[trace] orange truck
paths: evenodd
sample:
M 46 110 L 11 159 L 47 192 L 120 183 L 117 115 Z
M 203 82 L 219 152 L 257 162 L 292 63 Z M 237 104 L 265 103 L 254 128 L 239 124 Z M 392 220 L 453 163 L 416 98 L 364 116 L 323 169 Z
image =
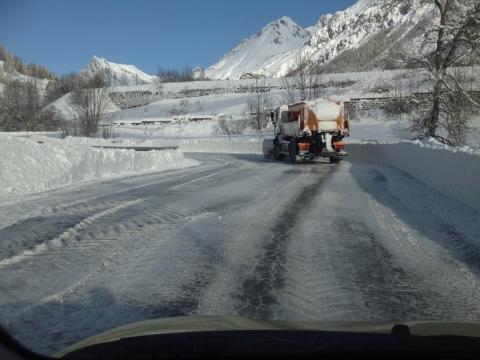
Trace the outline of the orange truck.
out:
M 269 114 L 274 127 L 274 139 L 264 139 L 263 146 L 263 152 L 266 158 L 280 160 L 288 159 L 292 162 L 313 160 L 318 157 L 328 158 L 331 163 L 338 163 L 347 155 L 343 138 L 349 135 L 349 125 L 345 115 L 343 102 L 321 99 L 312 101 L 305 101 L 291 105 L 278 107 Z

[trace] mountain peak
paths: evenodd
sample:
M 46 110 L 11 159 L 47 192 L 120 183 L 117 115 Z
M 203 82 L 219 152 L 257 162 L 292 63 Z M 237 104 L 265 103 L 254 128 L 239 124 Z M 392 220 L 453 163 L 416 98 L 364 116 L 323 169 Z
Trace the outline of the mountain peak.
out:
M 249 72 L 256 68 L 263 63 L 271 59 L 280 54 L 293 50 L 302 46 L 310 40 L 310 33 L 304 29 L 288 16 L 284 16 L 269 23 L 265 26 L 255 35 L 242 41 L 234 48 L 227 53 L 219 62 L 207 69 L 206 73 L 208 77 L 227 79 L 227 78 L 236 79 L 240 78 L 245 72 Z M 261 74 L 262 70 L 257 69 L 256 72 Z
M 258 36 L 264 33 L 269 32 L 273 32 L 280 36 L 284 34 L 288 35 L 292 35 L 296 37 L 301 37 L 306 38 L 308 36 L 304 29 L 288 16 L 282 16 L 282 17 L 271 22 L 264 27 L 257 35 Z
M 274 23 L 277 23 L 284 26 L 295 25 L 299 26 L 298 25 L 294 20 L 289 17 L 284 15 L 280 18 L 274 21 Z
M 151 83 L 154 81 L 155 77 L 145 73 L 133 65 L 119 64 L 111 62 L 104 58 L 98 57 L 94 55 L 85 69 L 81 71 L 81 74 L 87 78 L 90 78 L 101 72 L 107 77 L 107 81 L 110 86 L 116 86 L 139 85 Z

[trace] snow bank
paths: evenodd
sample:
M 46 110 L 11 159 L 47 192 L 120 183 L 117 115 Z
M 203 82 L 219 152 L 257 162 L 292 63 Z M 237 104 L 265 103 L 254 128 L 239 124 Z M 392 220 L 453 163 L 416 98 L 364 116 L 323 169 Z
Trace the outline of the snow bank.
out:
M 61 140 L 66 144 L 93 146 L 139 146 L 152 147 L 159 146 L 157 147 L 166 146 L 174 146 L 178 145 L 176 141 L 169 139 L 152 139 L 118 138 L 107 139 L 99 138 L 77 137 L 69 136 Z
M 262 154 L 262 139 L 260 138 L 245 139 L 239 138 L 232 138 L 232 140 L 224 139 L 199 139 L 183 140 L 179 141 L 180 149 L 185 152 L 195 152 L 218 153 L 227 153 L 250 154 Z
M 149 172 L 155 172 L 197 165 L 197 161 L 185 158 L 181 150 L 170 150 L 146 152 L 136 152 L 132 150 L 108 149 L 99 149 L 70 144 L 63 144 L 59 141 L 46 142 L 41 144 L 31 139 L 8 136 L 0 136 L 0 145 L 0 198 L 6 198 L 43 191 L 91 180 L 139 174 Z
M 423 143 L 418 142 L 404 142 L 393 144 L 350 144 L 348 149 L 350 155 L 349 159 L 354 162 L 358 161 L 377 162 L 390 165 L 407 173 L 431 187 L 444 194 L 460 201 L 480 211 L 480 152 L 467 148 L 460 148 L 454 149 L 434 143 Z

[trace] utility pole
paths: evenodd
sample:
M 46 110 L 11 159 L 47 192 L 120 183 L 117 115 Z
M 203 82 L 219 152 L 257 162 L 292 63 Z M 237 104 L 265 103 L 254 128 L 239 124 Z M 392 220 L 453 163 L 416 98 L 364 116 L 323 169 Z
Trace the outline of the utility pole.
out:
M 256 82 L 257 100 L 257 123 L 260 123 L 259 119 L 260 115 L 260 93 L 258 85 L 258 80 L 259 78 L 257 74 L 255 77 Z
M 248 73 L 244 73 L 240 78 L 254 78 L 256 86 L 255 85 L 255 90 L 257 94 L 256 115 L 257 124 L 260 124 L 260 93 L 258 85 L 258 81 L 260 77 L 260 75 L 254 73 L 246 72 Z

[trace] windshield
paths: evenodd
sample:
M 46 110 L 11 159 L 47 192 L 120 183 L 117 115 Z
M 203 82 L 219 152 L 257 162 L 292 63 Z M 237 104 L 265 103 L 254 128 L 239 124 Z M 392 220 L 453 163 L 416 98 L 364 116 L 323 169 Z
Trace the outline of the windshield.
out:
M 0 325 L 29 349 L 51 355 L 93 335 L 139 321 L 185 316 L 240 316 L 263 320 L 308 321 L 454 321 L 463 323 L 480 322 L 480 86 L 478 55 L 479 0 L 313 2 L 308 0 L 255 2 L 181 1 L 152 2 L 28 1 L 3 0 L 0 9 Z

